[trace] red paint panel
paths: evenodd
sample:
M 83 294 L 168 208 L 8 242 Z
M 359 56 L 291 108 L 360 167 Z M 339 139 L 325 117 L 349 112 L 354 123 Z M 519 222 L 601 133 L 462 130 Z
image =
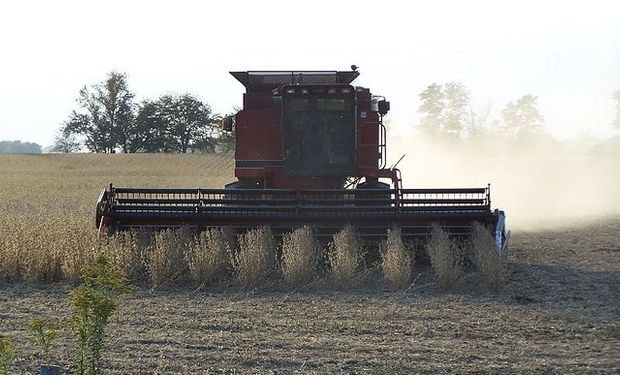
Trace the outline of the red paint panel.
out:
M 358 174 L 361 170 L 378 169 L 379 150 L 378 148 L 379 138 L 379 122 L 378 113 L 370 111 L 370 94 L 366 91 L 358 91 L 357 110 L 358 111 L 357 118 L 358 123 L 357 132 L 357 141 L 358 153 L 357 164 Z
M 267 109 L 265 110 L 243 110 L 237 114 L 236 130 L 236 160 L 281 160 L 282 148 L 282 137 L 280 121 L 280 109 Z

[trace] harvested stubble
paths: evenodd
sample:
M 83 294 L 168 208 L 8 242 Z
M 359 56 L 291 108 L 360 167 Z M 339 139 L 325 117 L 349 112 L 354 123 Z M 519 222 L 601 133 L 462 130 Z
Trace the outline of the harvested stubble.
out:
M 431 237 L 426 247 L 431 262 L 431 266 L 435 274 L 439 281 L 441 287 L 443 291 L 450 290 L 455 284 L 462 273 L 463 253 L 458 244 L 451 239 L 446 231 L 439 224 L 432 224 Z
M 403 289 L 408 283 L 411 277 L 413 263 L 412 258 L 402 238 L 400 228 L 392 228 L 388 233 L 387 239 L 384 245 L 382 256 L 382 268 L 384 277 L 388 285 L 393 290 Z
M 234 246 L 229 235 L 221 229 L 214 228 L 202 232 L 197 236 L 188 255 L 188 264 L 191 276 L 194 282 L 200 286 L 206 286 L 223 277 L 231 267 L 231 258 Z
M 330 269 L 331 279 L 335 286 L 342 288 L 350 286 L 356 275 L 362 263 L 363 257 L 363 243 L 358 233 L 353 227 L 348 225 L 339 232 L 334 235 L 333 240 L 329 245 L 328 257 Z
M 234 265 L 237 272 L 237 279 L 241 287 L 247 289 L 258 287 L 260 283 L 266 279 L 271 271 L 275 269 L 277 252 L 277 243 L 270 229 L 266 227 L 263 227 L 251 230 L 239 237 L 239 250 L 235 256 L 235 260 Z
M 495 241 L 489 230 L 479 223 L 475 223 L 472 229 L 471 246 L 474 258 L 473 260 L 483 276 L 490 290 L 497 291 L 501 288 L 504 282 L 504 267 L 499 254 L 496 249 Z
M 310 282 L 315 278 L 321 251 L 321 247 L 312 230 L 310 227 L 305 226 L 285 235 L 282 241 L 282 273 L 285 280 L 289 285 L 296 286 Z

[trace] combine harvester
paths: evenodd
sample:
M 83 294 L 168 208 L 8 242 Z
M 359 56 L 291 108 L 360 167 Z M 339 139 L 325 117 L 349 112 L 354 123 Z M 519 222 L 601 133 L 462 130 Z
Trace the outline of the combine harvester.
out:
M 369 89 L 350 84 L 360 75 L 354 65 L 352 71 L 251 71 L 230 73 L 247 88 L 243 98 L 243 109 L 222 121 L 223 130 L 235 132 L 235 176 L 239 180 L 226 185 L 224 189 L 183 188 L 173 189 L 116 187 L 112 185 L 102 191 L 96 206 L 96 226 L 102 234 L 135 228 L 176 228 L 187 227 L 197 229 L 230 227 L 238 232 L 261 226 L 268 226 L 278 235 L 304 225 L 313 226 L 318 236 L 329 237 L 348 223 L 356 228 L 365 240 L 378 240 L 385 237 L 388 229 L 397 226 L 406 240 L 426 240 L 433 222 L 442 225 L 454 236 L 468 236 L 473 222 L 483 223 L 493 233 L 498 251 L 503 251 L 507 241 L 504 211 L 491 210 L 490 187 L 470 188 L 408 189 L 402 187 L 400 170 L 386 167 L 386 130 L 382 120 L 391 107 L 384 97 L 372 95 Z

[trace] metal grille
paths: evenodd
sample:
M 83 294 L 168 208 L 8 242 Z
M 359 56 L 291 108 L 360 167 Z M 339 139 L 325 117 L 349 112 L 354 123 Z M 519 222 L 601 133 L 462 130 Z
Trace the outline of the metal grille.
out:
M 171 227 L 194 226 L 199 228 L 225 226 L 243 228 L 266 225 L 284 230 L 300 225 L 313 225 L 326 235 L 330 235 L 341 226 L 348 223 L 363 228 L 364 237 L 383 236 L 392 225 L 400 226 L 405 236 L 426 235 L 431 224 L 437 222 L 451 228 L 453 232 L 465 234 L 473 221 L 487 222 L 491 214 L 488 188 L 474 189 L 401 189 L 399 195 L 397 190 L 238 190 L 214 189 L 150 189 L 112 188 L 110 196 L 110 210 L 112 218 L 118 228 L 143 227 Z

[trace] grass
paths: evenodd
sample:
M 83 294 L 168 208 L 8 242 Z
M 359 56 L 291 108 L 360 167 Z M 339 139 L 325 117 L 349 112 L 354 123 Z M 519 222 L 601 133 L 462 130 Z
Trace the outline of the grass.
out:
M 15 347 L 12 341 L 7 337 L 0 336 L 0 375 L 9 375 L 13 360 L 13 357 L 15 353 Z

